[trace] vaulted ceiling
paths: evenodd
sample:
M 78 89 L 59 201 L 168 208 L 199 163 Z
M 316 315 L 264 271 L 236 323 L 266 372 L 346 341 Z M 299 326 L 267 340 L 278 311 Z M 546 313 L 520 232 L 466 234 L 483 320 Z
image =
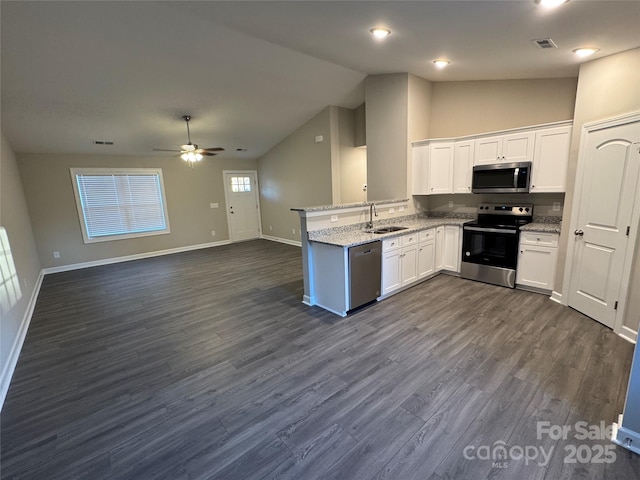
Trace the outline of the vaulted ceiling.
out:
M 577 76 L 580 60 L 571 51 L 580 46 L 595 46 L 600 49 L 592 58 L 597 58 L 640 46 L 640 1 L 573 0 L 553 10 L 545 9 L 532 0 L 512 1 L 448 1 L 409 2 L 395 1 L 273 1 L 83 2 L 1 2 L 1 85 L 2 131 L 17 152 L 44 153 L 99 153 L 151 155 L 153 148 L 172 148 L 187 141 L 182 115 L 190 113 L 192 139 L 202 146 L 223 146 L 227 157 L 257 158 L 329 104 L 354 108 L 364 101 L 363 79 L 370 74 L 408 72 L 433 81 L 568 77 Z M 373 39 L 368 29 L 380 25 L 390 28 L 393 33 L 383 42 Z M 559 48 L 539 50 L 530 40 L 551 37 Z M 435 69 L 431 60 L 445 56 L 452 64 L 444 70 Z M 114 141 L 114 146 L 93 145 L 94 140 Z

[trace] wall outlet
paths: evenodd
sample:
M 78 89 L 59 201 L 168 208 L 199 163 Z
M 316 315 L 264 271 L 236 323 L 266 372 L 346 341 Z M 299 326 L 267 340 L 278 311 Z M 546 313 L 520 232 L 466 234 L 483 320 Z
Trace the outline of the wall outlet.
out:
M 211 233 L 212 236 L 215 236 L 216 234 L 215 230 L 212 230 Z
M 454 204 L 453 205 L 453 201 L 449 201 L 448 204 L 449 208 L 453 208 Z
M 561 203 L 559 202 L 553 202 L 553 205 L 552 210 L 557 212 L 561 210 Z
M 272 225 L 269 225 L 269 231 L 272 231 L 273 230 Z
M 60 252 L 58 251 L 54 251 L 53 254 L 53 258 L 58 259 L 60 258 Z
M 296 233 L 296 229 L 294 227 L 292 230 L 293 235 L 294 234 Z
M 210 203 L 210 208 L 214 209 L 215 208 L 219 208 L 219 203 Z
M 330 219 L 331 220 L 329 221 L 333 223 L 338 222 L 338 215 L 331 215 Z
M 406 209 L 402 206 L 398 208 L 399 212 L 402 212 Z
M 314 139 L 315 143 L 319 143 L 323 142 L 324 139 L 322 135 L 316 135 Z
M 389 214 L 391 214 L 395 213 L 395 209 L 394 208 L 390 208 L 389 210 Z

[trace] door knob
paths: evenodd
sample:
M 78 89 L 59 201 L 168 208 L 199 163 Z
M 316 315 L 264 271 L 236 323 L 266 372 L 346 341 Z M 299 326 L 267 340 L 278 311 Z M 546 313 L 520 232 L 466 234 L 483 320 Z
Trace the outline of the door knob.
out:
M 582 230 L 578 229 L 577 228 L 574 232 L 574 235 L 577 236 L 583 236 L 584 232 Z

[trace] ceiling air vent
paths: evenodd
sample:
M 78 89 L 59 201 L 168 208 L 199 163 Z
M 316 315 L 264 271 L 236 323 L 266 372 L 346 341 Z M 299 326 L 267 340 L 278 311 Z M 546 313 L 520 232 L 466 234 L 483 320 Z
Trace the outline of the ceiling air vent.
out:
M 539 48 L 542 49 L 558 48 L 554 41 L 549 38 L 545 38 L 547 39 L 536 39 L 532 40 L 533 44 Z
M 95 140 L 92 142 L 96 145 L 112 145 L 115 143 L 112 141 L 107 141 Z

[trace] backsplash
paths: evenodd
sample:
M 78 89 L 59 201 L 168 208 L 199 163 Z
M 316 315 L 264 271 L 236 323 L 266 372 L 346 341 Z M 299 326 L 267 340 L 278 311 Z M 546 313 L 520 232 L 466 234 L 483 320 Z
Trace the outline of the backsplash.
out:
M 442 214 L 446 216 L 452 216 L 458 214 L 476 214 L 478 205 L 484 203 L 527 204 L 534 204 L 534 217 L 551 217 L 550 221 L 545 223 L 553 223 L 555 218 L 561 219 L 563 211 L 565 194 L 561 193 L 542 193 L 530 194 L 453 194 L 420 196 L 419 201 L 423 210 L 428 211 L 431 216 Z M 553 211 L 554 204 L 559 204 L 561 210 Z M 448 205 L 452 202 L 452 208 Z

